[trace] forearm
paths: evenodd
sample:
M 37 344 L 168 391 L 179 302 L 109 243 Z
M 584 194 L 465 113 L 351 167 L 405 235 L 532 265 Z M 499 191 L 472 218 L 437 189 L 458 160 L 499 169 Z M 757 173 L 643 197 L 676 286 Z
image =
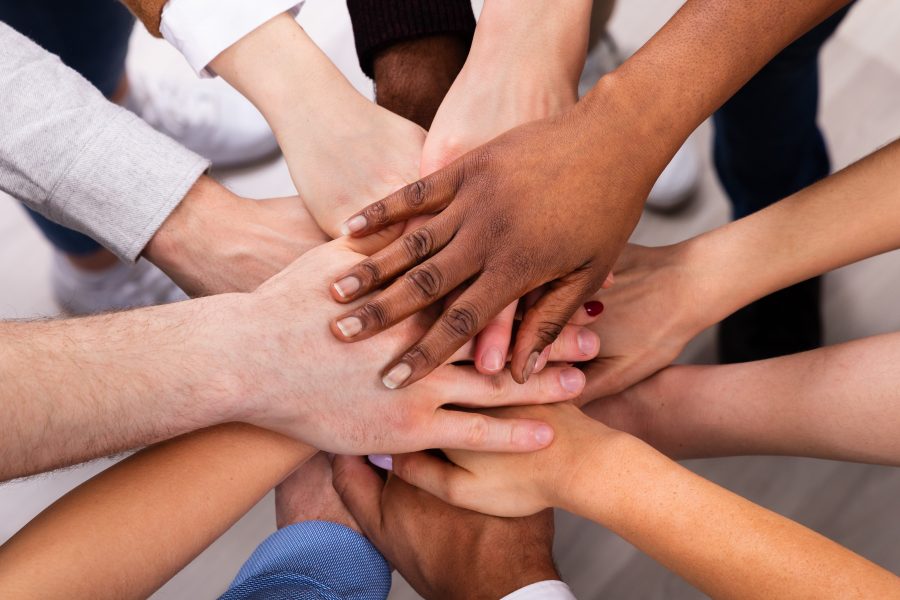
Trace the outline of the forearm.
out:
M 582 462 L 580 474 L 565 491 L 567 498 L 562 507 L 606 526 L 678 574 L 710 596 L 720 598 L 861 598 L 890 597 L 898 592 L 900 580 L 890 573 L 811 530 L 756 505 L 697 476 L 666 458 L 635 438 L 623 435 L 614 443 Z
M 848 2 L 848 0 L 814 0 L 806 2 L 780 2 L 776 0 L 759 0 L 751 2 L 710 2 L 703 0 L 689 0 L 650 41 L 613 73 L 603 78 L 582 103 L 588 111 L 604 111 L 609 107 L 630 106 L 630 122 L 634 124 L 634 133 L 645 141 L 646 153 L 661 169 L 688 135 L 788 44 Z
M 36 473 L 157 442 L 189 431 L 232 420 L 238 410 L 232 395 L 239 383 L 228 369 L 209 369 L 209 363 L 223 364 L 230 338 L 220 325 L 242 317 L 234 296 L 224 296 L 120 313 L 78 319 L 0 323 L 0 378 L 5 382 L 0 391 L 0 427 L 4 446 L 0 463 L 0 480 Z
M 187 435 L 145 450 L 106 470 L 54 503 L 0 549 L 0 596 L 22 598 L 146 598 L 174 575 L 231 526 L 278 483 L 316 452 L 313 448 L 271 432 L 246 425 L 229 424 Z
M 900 219 L 900 142 L 895 142 L 863 160 L 816 184 L 760 212 L 690 240 L 683 245 L 691 270 L 696 275 L 698 297 L 703 298 L 703 326 L 710 325 L 743 306 L 776 290 L 862 259 L 900 247 L 900 230 L 895 225 Z
M 585 407 L 585 412 L 609 424 L 626 428 L 669 456 L 679 459 L 754 454 L 792 455 L 895 465 L 900 464 L 900 405 L 897 401 L 900 384 L 899 334 L 895 333 L 828 347 L 796 355 L 743 364 L 716 366 L 674 366 L 617 397 L 602 399 Z

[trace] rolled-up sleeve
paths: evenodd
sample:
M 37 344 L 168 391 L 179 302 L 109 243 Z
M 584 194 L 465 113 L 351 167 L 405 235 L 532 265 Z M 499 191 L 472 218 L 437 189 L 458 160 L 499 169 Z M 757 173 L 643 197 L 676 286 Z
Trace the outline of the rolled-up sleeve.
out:
M 134 262 L 153 235 L 210 164 L 206 160 L 159 133 L 130 112 L 107 101 L 97 89 L 53 55 L 4 24 L 0 23 L 0 130 L 0 189 L 49 219 L 90 236 L 124 260 Z
M 390 590 L 392 570 L 377 549 L 362 535 L 344 526 L 329 522 L 309 521 L 281 529 L 265 540 L 248 559 L 221 600 L 320 600 L 324 598 L 347 600 L 385 600 Z
M 303 4 L 303 0 L 220 0 L 212 4 L 208 0 L 169 0 L 163 9 L 160 29 L 164 38 L 180 51 L 194 70 L 202 77 L 215 76 L 208 66 L 216 56 L 248 34 L 279 14 L 290 11 L 295 17 Z

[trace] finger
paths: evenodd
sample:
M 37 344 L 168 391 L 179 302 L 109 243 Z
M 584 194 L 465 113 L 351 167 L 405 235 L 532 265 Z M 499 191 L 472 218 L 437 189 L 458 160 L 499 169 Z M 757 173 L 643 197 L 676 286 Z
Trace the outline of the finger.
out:
M 436 406 L 451 404 L 472 407 L 489 407 L 553 403 L 577 398 L 584 392 L 585 378 L 583 372 L 573 367 L 552 367 L 534 376 L 524 385 L 516 384 L 507 370 L 495 375 L 483 375 L 470 366 L 447 366 L 435 372 L 429 379 L 436 393 L 432 399 Z
M 518 301 L 512 303 L 486 325 L 478 335 L 475 345 L 475 364 L 479 371 L 486 374 L 495 374 L 504 369 L 511 339 L 514 320 Z
M 409 484 L 425 491 L 453 505 L 453 500 L 458 501 L 466 495 L 459 491 L 472 476 L 468 471 L 442 459 L 424 452 L 408 453 L 394 456 L 394 475 Z
M 367 537 L 374 540 L 380 534 L 381 512 L 381 496 L 384 483 L 374 470 L 366 464 L 364 458 L 355 456 L 336 456 L 332 464 L 332 479 L 334 487 L 343 502 Z
M 368 206 L 345 221 L 341 226 L 341 234 L 357 237 L 365 236 L 380 230 L 388 225 L 405 221 L 415 216 L 435 213 L 444 209 L 453 199 L 458 189 L 458 185 L 462 178 L 459 172 L 460 166 L 452 165 L 409 185 Z
M 552 346 L 547 346 L 539 355 L 535 368 L 533 373 L 540 373 L 548 363 L 551 347 Z
M 578 309 L 569 321 L 569 325 L 587 325 L 596 321 L 605 310 L 605 304 L 595 295 L 593 298 L 585 302 L 580 309 Z
M 368 293 L 390 281 L 399 274 L 408 270 L 441 250 L 453 237 L 456 225 L 452 218 L 435 218 L 416 230 L 404 235 L 373 255 L 357 264 L 334 281 L 330 288 L 332 297 L 339 302 L 349 302 Z
M 652 374 L 638 368 L 633 362 L 621 357 L 610 357 L 591 362 L 585 369 L 586 382 L 584 390 L 580 398 L 575 401 L 576 405 L 581 406 L 594 400 L 619 393 Z
M 589 361 L 599 354 L 601 340 L 599 336 L 591 330 L 585 327 L 567 325 L 549 348 L 549 362 L 567 362 L 572 363 Z
M 373 299 L 333 320 L 332 330 L 336 337 L 345 341 L 356 341 L 368 338 L 431 305 L 460 285 L 474 274 L 474 265 L 468 264 L 461 250 L 446 249 L 434 257 L 405 274 Z M 466 339 L 439 359 L 438 365 L 448 358 Z
M 553 288 L 544 294 L 533 307 L 526 313 L 519 329 L 512 357 L 511 370 L 516 381 L 524 383 L 533 372 L 543 349 L 554 342 L 577 309 L 594 293 L 599 285 L 587 270 L 571 274 L 554 283 Z
M 500 312 L 509 303 L 510 298 L 496 292 L 507 288 L 498 284 L 496 278 L 481 276 L 451 305 L 442 314 L 435 323 L 416 344 L 409 349 L 383 372 L 382 379 L 385 386 L 392 389 L 406 386 L 420 379 L 432 371 L 481 330 L 489 320 Z
M 552 442 L 554 435 L 553 429 L 547 424 L 540 421 L 524 419 L 501 419 L 480 414 L 443 409 L 437 409 L 431 428 L 431 438 L 435 447 L 466 450 L 496 452 L 530 452 L 542 449 Z

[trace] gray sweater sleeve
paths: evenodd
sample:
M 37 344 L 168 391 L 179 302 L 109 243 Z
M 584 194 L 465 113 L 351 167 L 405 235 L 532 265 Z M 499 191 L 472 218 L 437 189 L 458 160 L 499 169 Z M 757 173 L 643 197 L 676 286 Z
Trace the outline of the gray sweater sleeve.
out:
M 134 262 L 153 235 L 209 165 L 207 161 L 158 132 L 131 113 L 107 101 L 93 86 L 54 56 L 0 22 L 0 189 L 49 219 L 90 236 L 124 260 Z

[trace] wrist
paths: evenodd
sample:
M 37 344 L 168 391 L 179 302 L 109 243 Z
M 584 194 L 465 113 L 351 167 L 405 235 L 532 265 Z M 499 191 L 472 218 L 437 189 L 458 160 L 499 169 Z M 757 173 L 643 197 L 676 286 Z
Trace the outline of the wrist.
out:
M 538 582 L 562 579 L 554 566 L 552 556 L 547 552 L 543 552 L 541 556 L 525 557 L 517 556 L 515 561 L 510 561 L 497 568 L 496 562 L 486 566 L 492 567 L 489 573 L 484 573 L 472 579 L 477 588 L 463 594 L 462 598 L 485 598 L 500 599 L 516 591 Z
M 381 51 L 374 59 L 373 66 L 376 99 L 379 105 L 417 124 L 425 129 L 429 129 L 439 106 L 465 63 L 469 47 L 469 40 L 456 35 L 436 35 L 397 43 Z

